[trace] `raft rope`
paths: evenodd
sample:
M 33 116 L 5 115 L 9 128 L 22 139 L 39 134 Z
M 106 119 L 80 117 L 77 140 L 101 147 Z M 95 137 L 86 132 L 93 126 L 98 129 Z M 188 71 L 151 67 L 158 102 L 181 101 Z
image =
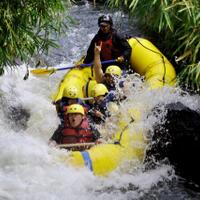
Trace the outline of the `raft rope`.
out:
M 166 67 L 164 57 L 161 53 L 153 50 L 149 48 L 144 45 L 135 37 L 133 37 L 139 44 L 148 50 L 161 56 L 162 61 L 163 63 L 164 71 L 162 80 L 163 84 L 164 87 L 165 81 L 166 71 Z
M 122 130 L 119 137 L 119 140 L 114 142 L 114 144 L 121 145 L 121 141 L 124 131 L 128 128 L 129 124 L 134 122 L 135 121 L 131 116 L 131 120 Z

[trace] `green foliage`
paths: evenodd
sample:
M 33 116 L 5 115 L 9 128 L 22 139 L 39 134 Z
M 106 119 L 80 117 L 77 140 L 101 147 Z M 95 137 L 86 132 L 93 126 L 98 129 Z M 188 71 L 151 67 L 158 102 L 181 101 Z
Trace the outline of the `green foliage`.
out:
M 38 0 L 40 1 L 32 0 L 0 0 L 0 17 L 1 21 L 0 26 L 0 72 L 2 73 L 5 66 L 11 66 L 16 64 L 16 60 L 27 61 L 27 59 L 35 53 L 46 50 L 47 51 L 50 46 L 56 46 L 52 33 L 60 34 L 66 25 L 62 22 L 66 23 L 71 22 L 71 18 L 66 14 L 66 10 L 70 5 L 70 0 Z M 54 38 L 56 35 L 54 34 Z
M 187 84 L 185 85 L 190 88 L 195 88 L 197 91 L 198 93 L 200 90 L 200 62 L 196 65 L 197 64 L 189 65 L 180 72 L 182 73 L 179 73 L 179 80 L 181 85 Z
M 113 8 L 126 9 L 131 17 L 136 17 L 139 21 L 142 26 L 150 33 L 156 32 L 160 34 L 164 42 L 167 46 L 168 51 L 174 56 L 179 56 L 178 60 L 180 60 L 184 63 L 187 63 L 187 65 L 180 65 L 183 71 L 179 77 L 181 77 L 184 73 L 184 77 L 188 76 L 188 80 L 187 78 L 181 78 L 182 82 L 184 79 L 187 83 L 192 82 L 190 85 L 196 89 L 200 87 L 200 81 L 198 81 L 200 76 L 199 72 L 200 44 L 200 0 L 139 0 L 127 0 L 123 1 L 115 0 L 108 0 L 108 5 Z M 197 75 L 198 79 L 194 79 Z

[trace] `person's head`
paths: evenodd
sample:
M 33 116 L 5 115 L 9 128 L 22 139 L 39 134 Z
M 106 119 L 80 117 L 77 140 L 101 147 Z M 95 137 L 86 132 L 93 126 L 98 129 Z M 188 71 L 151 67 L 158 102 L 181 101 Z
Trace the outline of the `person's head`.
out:
M 98 25 L 103 33 L 109 33 L 113 25 L 113 23 L 112 19 L 110 15 L 103 15 L 99 17 L 98 21 Z
M 107 67 L 105 72 L 104 79 L 105 77 L 105 82 L 109 85 L 114 85 L 115 83 L 115 79 L 116 77 L 120 77 L 122 74 L 122 70 L 120 69 L 121 68 L 115 65 L 111 65 Z
M 74 104 L 78 102 L 78 100 L 79 96 L 80 96 L 77 88 L 73 86 L 69 86 L 65 88 L 63 93 L 63 97 L 67 98 L 67 101 L 68 105 Z
M 73 104 L 71 105 L 70 105 L 67 109 L 66 113 L 69 121 L 69 123 L 72 128 L 76 128 L 77 127 L 81 124 L 83 119 L 84 119 L 85 113 L 83 106 L 79 104 Z
M 96 103 L 101 103 L 105 97 L 108 93 L 108 91 L 107 87 L 103 84 L 99 83 L 100 84 L 96 84 L 94 87 L 93 92 L 93 96 Z

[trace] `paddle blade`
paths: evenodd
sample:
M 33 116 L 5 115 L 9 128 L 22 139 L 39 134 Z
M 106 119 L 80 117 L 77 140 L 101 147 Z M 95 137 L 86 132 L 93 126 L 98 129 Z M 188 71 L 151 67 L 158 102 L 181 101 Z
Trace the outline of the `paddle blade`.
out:
M 42 68 L 38 69 L 34 69 L 30 71 L 32 74 L 37 75 L 45 75 L 54 73 L 56 70 L 55 68 L 49 69 Z

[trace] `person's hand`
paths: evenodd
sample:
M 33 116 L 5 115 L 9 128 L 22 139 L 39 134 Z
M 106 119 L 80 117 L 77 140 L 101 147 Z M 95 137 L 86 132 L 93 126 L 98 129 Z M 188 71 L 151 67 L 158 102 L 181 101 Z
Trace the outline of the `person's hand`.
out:
M 104 117 L 104 116 L 100 111 L 96 110 L 94 112 L 95 116 L 103 119 Z
M 121 56 L 117 58 L 117 62 L 121 62 L 120 63 L 124 62 L 124 58 L 125 57 Z
M 95 43 L 94 54 L 96 55 L 100 55 L 102 43 L 102 41 L 99 46 Z
M 105 142 L 101 139 L 97 139 L 95 142 L 95 145 L 104 143 Z
M 77 64 L 76 63 L 75 68 L 81 70 L 82 69 L 81 64 Z
M 74 63 L 76 69 L 81 69 L 81 64 L 83 64 L 83 58 L 81 58 L 81 59 Z

